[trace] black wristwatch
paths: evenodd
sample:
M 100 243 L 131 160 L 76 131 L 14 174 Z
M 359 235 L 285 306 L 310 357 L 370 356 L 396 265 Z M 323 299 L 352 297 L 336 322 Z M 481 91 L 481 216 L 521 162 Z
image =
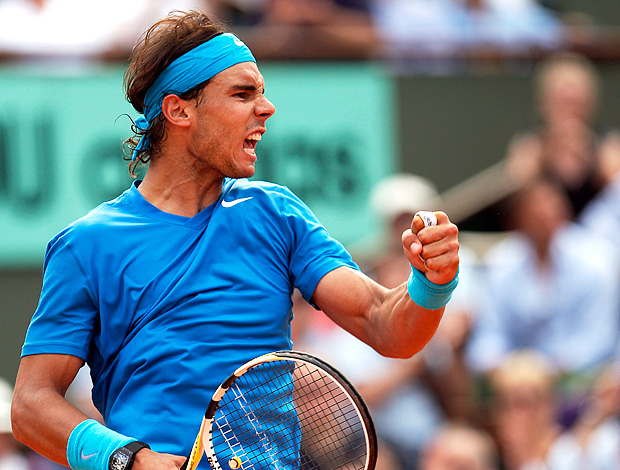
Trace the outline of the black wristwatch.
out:
M 129 470 L 132 468 L 135 458 L 136 453 L 143 448 L 150 448 L 148 444 L 138 441 L 133 441 L 118 449 L 110 456 L 109 463 L 109 470 Z

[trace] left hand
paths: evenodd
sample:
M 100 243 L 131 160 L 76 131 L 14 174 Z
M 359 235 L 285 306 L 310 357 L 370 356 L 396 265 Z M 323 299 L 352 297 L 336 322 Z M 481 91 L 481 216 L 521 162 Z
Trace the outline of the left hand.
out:
M 426 227 L 419 216 L 414 217 L 411 224 L 411 228 L 402 233 L 402 240 L 405 256 L 412 266 L 425 274 L 428 280 L 436 284 L 447 284 L 457 275 L 459 263 L 459 254 L 458 228 L 451 222 L 446 214 L 438 211 L 434 213 L 437 218 L 437 225 Z

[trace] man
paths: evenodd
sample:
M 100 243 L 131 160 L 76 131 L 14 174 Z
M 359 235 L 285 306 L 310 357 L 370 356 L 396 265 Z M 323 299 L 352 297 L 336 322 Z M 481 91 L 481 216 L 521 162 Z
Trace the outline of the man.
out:
M 449 422 L 429 437 L 423 448 L 418 467 L 422 470 L 457 470 L 461 469 L 476 470 L 497 470 L 499 459 L 497 446 L 490 434 L 483 430 L 469 425 Z
M 26 336 L 13 404 L 13 422 L 16 437 L 47 457 L 76 469 L 129 470 L 132 464 L 138 470 L 175 470 L 182 466 L 195 435 L 208 397 L 225 377 L 240 364 L 259 354 L 290 347 L 291 296 L 294 287 L 340 325 L 387 356 L 408 357 L 420 350 L 432 337 L 458 278 L 458 231 L 444 213 L 436 213 L 437 225 L 425 227 L 419 216 L 402 236 L 406 256 L 414 267 L 409 281 L 390 291 L 360 273 L 342 245 L 330 238 L 308 208 L 285 187 L 245 180 L 254 174 L 257 146 L 275 109 L 264 95 L 264 82 L 250 51 L 237 37 L 225 33 L 202 14 L 190 13 L 173 15 L 152 26 L 135 50 L 126 75 L 127 97 L 144 117 L 135 121 L 140 140 L 135 143 L 133 170 L 137 161 L 150 163 L 145 177 L 116 199 L 100 206 L 56 236 L 47 247 L 41 299 Z M 64 392 L 86 360 L 93 376 L 93 398 L 107 425 L 88 419 L 64 399 Z
M 594 232 L 571 221 L 572 212 L 568 196 L 557 182 L 539 178 L 530 182 L 511 197 L 506 208 L 507 227 L 513 231 L 484 254 L 481 279 L 485 289 L 481 298 L 479 315 L 466 351 L 469 368 L 475 373 L 488 376 L 500 365 L 505 357 L 516 350 L 531 349 L 543 355 L 557 371 L 570 380 L 571 393 L 590 382 L 592 372 L 614 358 L 620 334 L 618 321 L 620 272 L 620 255 L 615 246 Z M 581 255 L 584 236 L 597 248 L 585 256 Z

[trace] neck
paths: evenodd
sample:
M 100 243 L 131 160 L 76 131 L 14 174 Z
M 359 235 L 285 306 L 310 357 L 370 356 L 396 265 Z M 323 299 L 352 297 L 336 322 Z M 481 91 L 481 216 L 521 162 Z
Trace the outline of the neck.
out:
M 187 217 L 193 217 L 201 211 L 218 200 L 222 192 L 224 177 L 220 175 L 208 175 L 195 171 L 189 171 L 176 165 L 168 165 L 162 157 L 151 160 L 148 171 L 138 189 L 144 198 L 150 203 L 162 211 Z
M 537 241 L 533 241 L 534 248 L 539 267 L 546 267 L 549 263 L 551 261 L 550 256 L 550 250 L 551 240 L 539 240 Z

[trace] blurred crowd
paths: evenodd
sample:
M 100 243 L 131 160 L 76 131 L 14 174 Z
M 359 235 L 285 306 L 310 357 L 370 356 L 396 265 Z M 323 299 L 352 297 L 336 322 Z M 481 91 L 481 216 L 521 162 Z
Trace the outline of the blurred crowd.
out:
M 318 354 L 344 373 L 360 391 L 371 410 L 382 446 L 377 470 L 613 470 L 620 466 L 620 133 L 597 122 L 596 111 L 600 98 L 597 71 L 583 55 L 562 52 L 584 44 L 583 28 L 590 24 L 583 16 L 562 14 L 535 0 L 149 0 L 90 2 L 75 0 L 0 0 L 0 59 L 51 58 L 124 59 L 145 27 L 172 9 L 203 9 L 226 21 L 261 58 L 352 58 L 387 57 L 435 71 L 434 59 L 530 55 L 548 57 L 538 66 L 536 84 L 539 125 L 507 141 L 503 169 L 510 193 L 501 203 L 502 234 L 488 247 L 471 246 L 462 238 L 460 282 L 436 335 L 423 352 L 408 360 L 385 359 L 340 329 L 298 297 L 295 303 L 294 348 Z M 369 203 L 385 226 L 379 249 L 372 257 L 358 254 L 359 266 L 386 287 L 394 287 L 407 278 L 410 268 L 402 253 L 401 236 L 417 210 L 448 210 L 433 182 L 418 175 L 394 174 L 373 189 Z M 11 437 L 9 420 L 10 384 L 0 381 L 0 470 L 52 470 L 59 467 L 25 450 Z M 97 419 L 88 399 L 87 371 L 74 390 L 74 401 Z
M 536 128 L 516 135 L 506 145 L 503 180 L 507 185 L 506 197 L 497 205 L 503 229 L 485 246 L 468 244 L 466 235 L 462 238 L 460 284 L 447 308 L 436 335 L 423 351 L 410 360 L 385 359 L 332 324 L 299 298 L 296 307 L 296 347 L 323 355 L 350 377 L 368 402 L 384 449 L 378 470 L 485 470 L 596 470 L 620 468 L 620 226 L 620 138 L 617 131 L 598 124 L 595 113 L 600 99 L 597 71 L 587 59 L 574 53 L 557 53 L 541 63 L 534 82 L 540 120 Z M 414 174 L 394 174 L 379 183 L 372 192 L 370 204 L 384 222 L 383 248 L 369 258 L 358 253 L 360 267 L 388 288 L 397 286 L 407 277 L 410 268 L 402 253 L 401 236 L 417 210 L 442 209 L 451 213 L 432 181 Z
M 200 9 L 222 20 L 249 45 L 257 57 L 264 59 L 335 58 L 389 58 L 431 71 L 452 68 L 443 59 L 486 59 L 500 57 L 537 57 L 559 49 L 583 49 L 594 44 L 616 55 L 620 50 L 616 35 L 605 35 L 595 20 L 586 14 L 561 7 L 561 1 L 525 0 L 136 0 L 129 2 L 114 0 L 85 2 L 78 0 L 0 0 L 0 58 L 11 59 L 71 58 L 78 59 L 126 59 L 135 41 L 148 25 L 172 10 Z

